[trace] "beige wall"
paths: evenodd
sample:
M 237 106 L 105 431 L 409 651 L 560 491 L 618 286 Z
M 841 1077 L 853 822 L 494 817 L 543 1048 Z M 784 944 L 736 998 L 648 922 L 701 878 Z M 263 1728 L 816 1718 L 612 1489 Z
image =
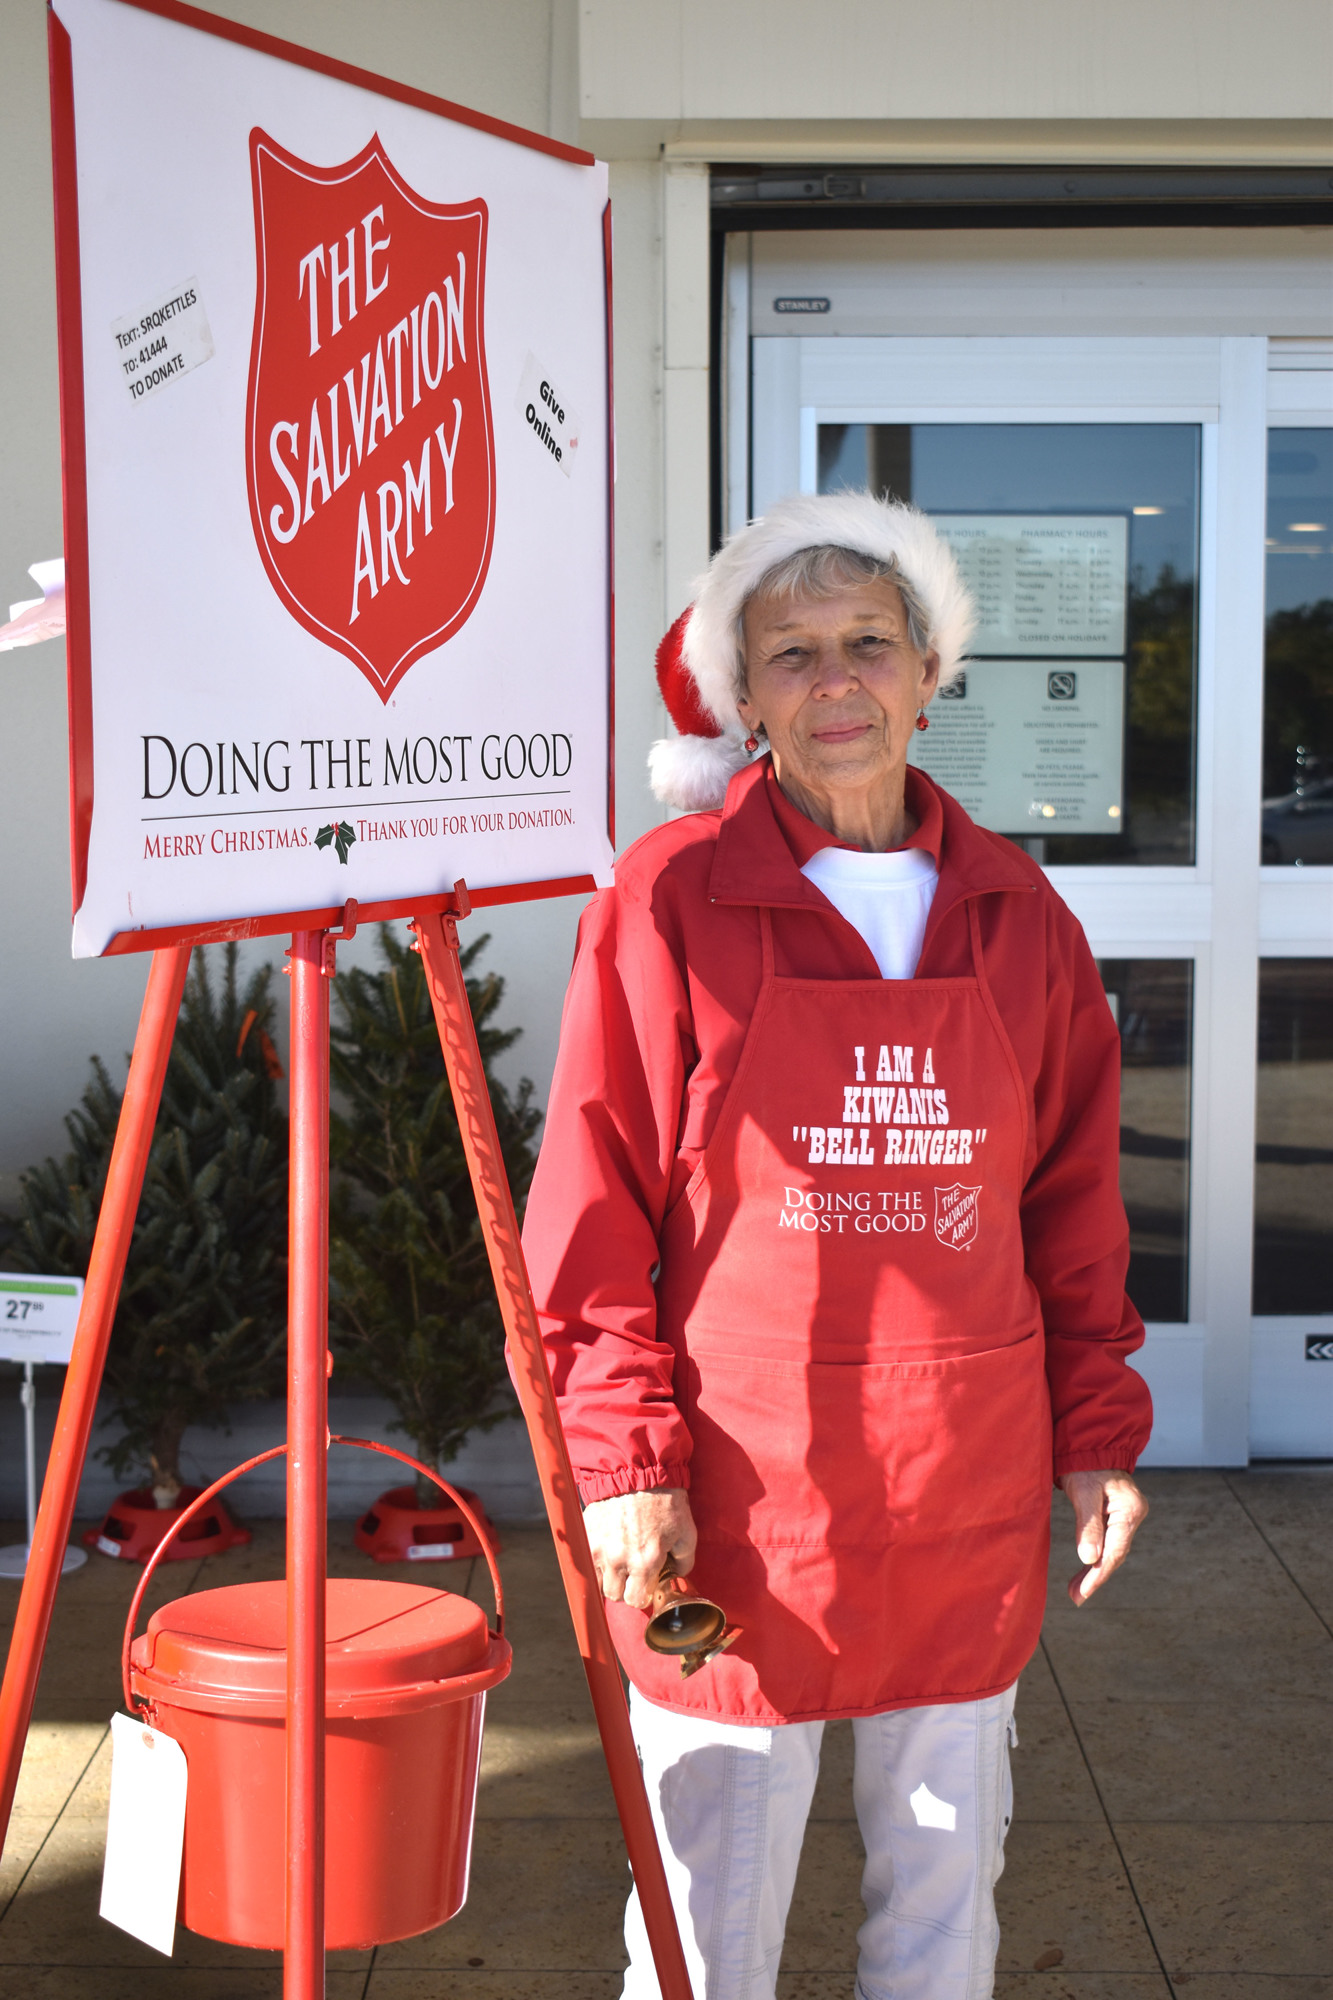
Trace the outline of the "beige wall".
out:
M 1332 160 L 1333 14 L 1321 0 L 1122 0 L 1114 9 L 1086 0 L 931 0 L 831 0 L 817 9 L 783 0 L 257 0 L 230 0 L 218 12 L 597 151 L 610 161 L 616 252 L 618 820 L 622 846 L 660 817 L 643 780 L 645 749 L 661 725 L 650 660 L 666 619 L 682 607 L 707 551 L 708 159 Z M 63 663 L 58 644 L 0 655 L 0 750 L 5 778 L 0 869 L 0 1201 L 13 1192 L 13 1173 L 61 1143 L 60 1117 L 79 1094 L 94 1049 L 115 1063 L 130 1042 L 146 967 L 138 960 L 74 963 L 69 959 Z M 0 248 L 6 345 L 0 392 L 0 606 L 32 594 L 25 565 L 61 550 L 44 7 L 41 0 L 0 0 Z M 493 912 L 493 961 L 510 979 L 508 1018 L 527 1031 L 510 1067 L 548 1081 L 578 901 Z M 255 951 L 280 959 L 281 940 Z
M 805 0 L 582 0 L 579 106 L 584 119 L 686 120 L 1073 119 L 1322 119 L 1333 113 L 1333 11 L 1321 0 L 1091 0 L 847 0 L 813 7 Z

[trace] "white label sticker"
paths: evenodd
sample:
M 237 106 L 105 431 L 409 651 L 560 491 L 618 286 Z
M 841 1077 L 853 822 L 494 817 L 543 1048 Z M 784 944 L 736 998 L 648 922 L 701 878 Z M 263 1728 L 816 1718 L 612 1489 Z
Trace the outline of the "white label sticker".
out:
M 577 415 L 533 355 L 529 352 L 515 403 L 535 443 L 568 478 L 571 474 L 578 449 L 581 426 Z
M 142 311 L 112 323 L 119 367 L 133 401 L 141 401 L 212 357 L 215 348 L 196 282 L 192 278 L 174 290 L 160 295 Z
M 100 1552 L 113 1557 L 119 1557 L 122 1545 L 99 1533 L 97 1538 L 96 1545 Z
M 407 1552 L 408 1560 L 451 1559 L 454 1553 L 455 1544 L 447 1543 L 418 1544 L 414 1543 L 409 1545 Z
M 184 1752 L 175 1740 L 129 1716 L 118 1712 L 111 1717 L 113 1755 L 109 1813 L 100 1916 L 167 1956 L 173 1954 L 187 1796 L 187 1767 Z

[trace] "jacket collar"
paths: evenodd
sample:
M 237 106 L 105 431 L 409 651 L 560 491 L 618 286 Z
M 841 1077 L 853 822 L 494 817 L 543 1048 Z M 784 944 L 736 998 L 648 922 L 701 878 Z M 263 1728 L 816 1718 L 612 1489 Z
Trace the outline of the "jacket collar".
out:
M 762 758 L 733 777 L 725 799 L 709 883 L 709 896 L 714 903 L 814 910 L 827 914 L 830 907 L 822 893 L 804 875 L 779 824 L 768 793 L 768 758 Z M 976 827 L 961 806 L 919 771 L 915 778 L 937 798 L 942 816 L 938 887 L 931 914 L 930 931 L 955 903 L 980 894 L 1014 890 L 1032 892 L 1036 886 L 1032 862 Z

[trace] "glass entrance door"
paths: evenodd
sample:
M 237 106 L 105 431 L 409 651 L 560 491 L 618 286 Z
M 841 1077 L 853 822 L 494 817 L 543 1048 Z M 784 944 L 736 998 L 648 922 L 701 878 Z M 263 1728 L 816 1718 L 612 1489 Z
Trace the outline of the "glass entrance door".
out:
M 1086 926 L 1120 1030 L 1124 1063 L 1121 1176 L 1131 1227 L 1131 1292 L 1150 1327 L 1141 1361 L 1158 1408 L 1152 1463 L 1243 1463 L 1251 1452 L 1251 1389 L 1265 1413 L 1256 1449 L 1273 1456 L 1313 1450 L 1311 1407 L 1333 1421 L 1333 1379 L 1282 1346 L 1285 1387 L 1264 1369 L 1264 1342 L 1288 1310 L 1333 1337 L 1333 1272 L 1304 1212 L 1333 1165 L 1333 1133 L 1313 1142 L 1325 1067 L 1333 1078 L 1327 1021 L 1290 1053 L 1333 961 L 1333 871 L 1315 857 L 1324 782 L 1333 778 L 1328 706 L 1312 721 L 1292 720 L 1292 700 L 1311 708 L 1309 672 L 1284 665 L 1284 717 L 1264 729 L 1265 508 L 1269 343 L 1258 338 L 751 338 L 745 480 L 739 473 L 740 422 L 729 420 L 729 526 L 785 493 L 867 486 L 915 501 L 952 541 L 982 610 L 973 656 L 957 694 L 937 703 L 918 757 L 984 823 L 1027 847 Z M 1281 1228 L 1305 1234 L 1304 1291 L 1267 1309 Z M 1302 547 L 1333 546 L 1333 514 L 1311 491 L 1291 515 L 1322 526 L 1282 530 Z M 1282 657 L 1288 663 L 1330 613 L 1306 592 Z M 1312 970 L 1290 950 L 1280 977 L 1265 956 L 1275 924 L 1308 940 Z M 1275 731 L 1297 778 L 1279 795 L 1267 770 Z M 1286 911 L 1260 893 L 1281 869 Z M 1290 867 L 1273 854 L 1274 841 L 1295 841 Z

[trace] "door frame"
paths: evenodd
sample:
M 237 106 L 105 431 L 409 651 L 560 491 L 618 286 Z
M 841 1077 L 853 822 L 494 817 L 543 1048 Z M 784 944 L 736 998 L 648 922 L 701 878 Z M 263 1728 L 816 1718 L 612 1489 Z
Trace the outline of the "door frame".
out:
M 1268 342 L 1259 336 L 749 336 L 745 300 L 746 272 L 740 258 L 726 281 L 726 494 L 730 528 L 787 490 L 814 491 L 820 422 L 1083 423 L 1187 423 L 1201 426 L 1198 703 L 1195 862 L 1189 867 L 1052 866 L 1046 873 L 1081 920 L 1098 957 L 1188 957 L 1194 961 L 1188 1320 L 1152 1324 L 1141 1360 L 1160 1405 L 1159 1429 L 1147 1462 L 1228 1465 L 1248 1462 L 1253 1323 L 1251 1314 L 1258 960 L 1261 936 L 1260 832 L 1266 451 L 1269 414 Z M 1290 883 L 1274 885 L 1290 904 Z

